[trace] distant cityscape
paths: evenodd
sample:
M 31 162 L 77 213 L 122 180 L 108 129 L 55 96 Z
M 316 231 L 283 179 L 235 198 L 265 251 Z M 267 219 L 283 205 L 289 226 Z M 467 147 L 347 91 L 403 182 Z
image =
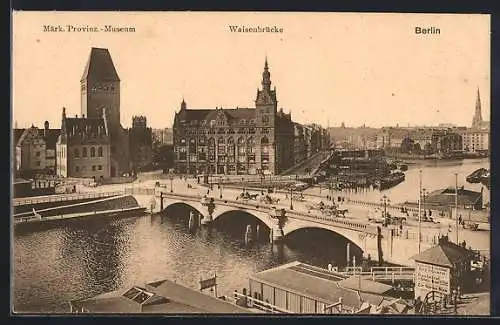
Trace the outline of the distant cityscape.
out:
M 90 178 L 102 182 L 112 178 L 160 168 L 164 170 L 171 169 L 180 174 L 279 174 L 326 149 L 359 149 L 363 150 L 382 149 L 388 154 L 397 154 L 441 158 L 446 157 L 459 158 L 465 155 L 489 155 L 489 122 L 483 121 L 479 88 L 470 127 L 443 124 L 429 127 L 404 127 L 400 126 L 376 128 L 347 126 L 343 123 L 338 127 L 324 128 L 317 124 L 303 125 L 292 120 L 291 113 L 284 113 L 283 108 L 279 108 L 275 86 L 272 90 L 269 66 L 266 58 L 262 75 L 262 89 L 257 92 L 254 108 L 237 108 L 190 109 L 184 99 L 175 115 L 173 128 L 150 129 L 145 116 L 133 116 L 131 129 L 124 129 L 120 123 L 120 81 L 108 49 L 93 48 L 81 79 L 81 116 L 68 117 L 66 108 L 62 108 L 61 129 L 51 128 L 47 120 L 42 128 L 34 126 L 24 129 L 15 128 L 13 134 L 15 171 L 18 176 L 28 176 L 43 173 L 64 177 Z

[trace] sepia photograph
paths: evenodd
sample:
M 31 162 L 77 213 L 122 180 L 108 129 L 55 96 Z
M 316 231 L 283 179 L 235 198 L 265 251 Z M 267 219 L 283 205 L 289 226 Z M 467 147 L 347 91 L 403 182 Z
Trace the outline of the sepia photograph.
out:
M 13 11 L 12 16 L 11 207 L 11 312 L 17 315 L 86 314 L 131 314 L 185 315 L 189 314 L 404 315 L 486 316 L 491 314 L 490 107 L 490 14 L 260 12 L 113 12 Z

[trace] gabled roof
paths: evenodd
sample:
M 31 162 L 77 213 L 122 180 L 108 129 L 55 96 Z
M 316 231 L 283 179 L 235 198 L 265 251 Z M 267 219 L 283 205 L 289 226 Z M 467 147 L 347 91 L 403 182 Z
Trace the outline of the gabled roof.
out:
M 82 81 L 90 79 L 100 81 L 120 81 L 112 60 L 111 56 L 108 49 L 102 48 L 93 48 L 92 49 L 83 74 L 81 80 Z
M 255 108 L 240 108 L 230 109 L 223 108 L 219 109 L 184 109 L 180 110 L 177 114 L 177 120 L 182 122 L 183 121 L 199 121 L 206 120 L 204 121 L 217 120 L 220 114 L 224 114 L 230 125 L 231 124 L 237 124 L 241 120 L 245 119 L 246 120 L 251 119 L 255 117 Z
M 454 267 L 455 263 L 468 257 L 475 254 L 473 252 L 466 249 L 460 246 L 450 242 L 443 242 L 438 245 L 428 249 L 425 251 L 411 258 L 416 261 L 440 266 L 449 267 L 451 268 Z
M 448 205 L 452 205 L 455 204 L 455 188 L 447 188 L 434 191 L 428 194 L 426 198 L 426 203 L 436 203 Z M 457 200 L 459 205 L 473 205 L 477 203 L 482 197 L 482 193 L 464 189 L 460 188 L 458 190 L 458 198 Z
M 104 313 L 108 314 L 117 313 L 125 314 L 138 313 L 172 314 L 193 313 L 249 313 L 249 310 L 232 304 L 228 302 L 186 287 L 168 280 L 163 280 L 152 283 L 146 284 L 145 288 L 135 286 L 126 291 L 119 290 L 98 295 L 91 298 L 71 301 L 71 305 L 78 309 L 83 308 L 87 309 L 89 313 Z
M 66 133 L 72 133 L 73 129 L 75 131 L 74 133 L 76 134 L 80 132 L 93 132 L 98 133 L 98 127 L 102 127 L 103 132 L 106 130 L 105 121 L 103 118 L 66 118 L 65 122 L 66 128 Z

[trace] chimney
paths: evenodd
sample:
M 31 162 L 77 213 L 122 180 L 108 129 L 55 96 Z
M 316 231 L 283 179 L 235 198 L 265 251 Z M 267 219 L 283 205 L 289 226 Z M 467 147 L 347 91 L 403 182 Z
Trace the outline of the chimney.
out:
M 82 114 L 82 118 L 85 118 L 85 114 Z

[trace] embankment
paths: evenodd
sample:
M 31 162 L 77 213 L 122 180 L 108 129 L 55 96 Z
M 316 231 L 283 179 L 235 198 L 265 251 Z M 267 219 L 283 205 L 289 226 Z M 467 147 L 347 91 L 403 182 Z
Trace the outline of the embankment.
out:
M 131 195 L 122 195 L 124 196 L 119 196 L 95 200 L 88 202 L 61 205 L 61 206 L 38 210 L 36 211 L 44 217 L 67 214 L 100 211 L 139 207 L 137 200 Z M 31 211 L 29 212 L 20 213 L 14 215 L 15 218 L 20 217 L 26 217 L 34 214 Z

